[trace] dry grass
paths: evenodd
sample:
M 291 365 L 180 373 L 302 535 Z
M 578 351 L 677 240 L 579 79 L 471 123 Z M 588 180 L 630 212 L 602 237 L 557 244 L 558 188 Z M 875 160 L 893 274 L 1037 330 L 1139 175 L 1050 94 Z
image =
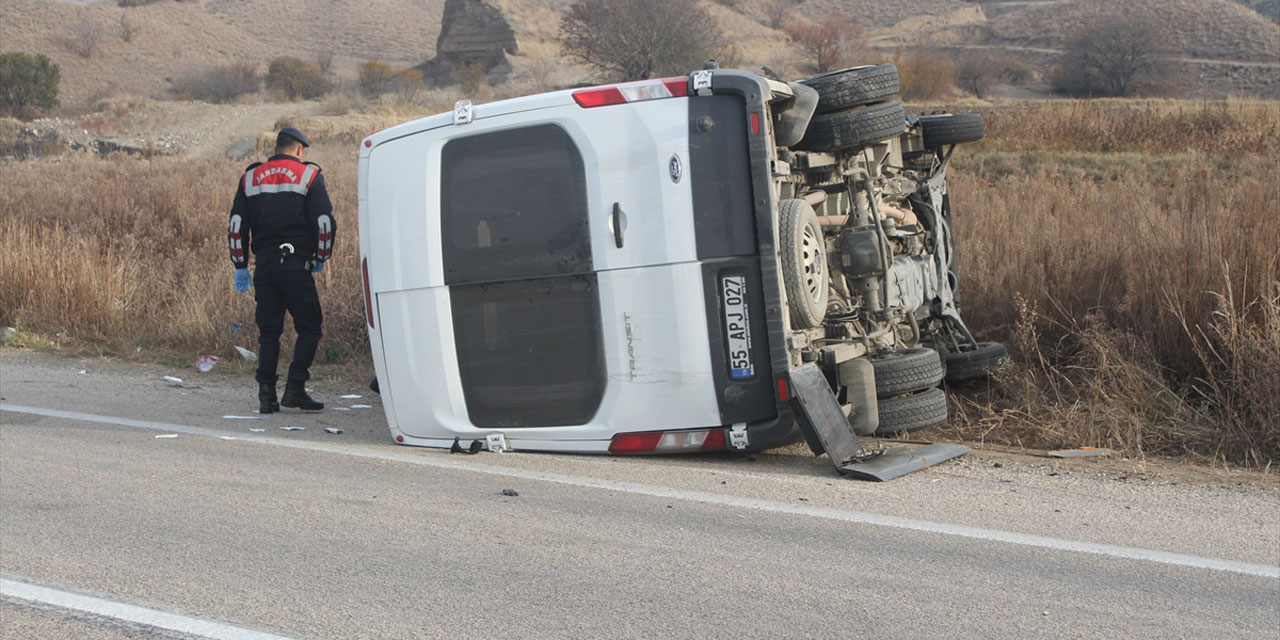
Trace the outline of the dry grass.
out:
M 1280 163 L 1272 151 L 1280 141 L 1276 102 L 1060 102 L 986 108 L 990 139 L 961 149 L 952 179 L 965 314 L 982 339 L 1005 341 L 1014 351 L 1013 368 L 988 384 L 955 390 L 947 436 L 1030 447 L 1111 446 L 1130 454 L 1191 455 L 1199 459 L 1264 467 L 1280 456 Z M 4 165 L 6 187 L 0 194 L 0 322 L 50 336 L 64 332 L 108 352 L 131 353 L 136 347 L 234 356 L 233 345 L 253 347 L 252 296 L 233 292 L 224 245 L 225 220 L 241 161 L 65 157 Z M 299 122 L 318 142 L 312 154 L 324 167 L 341 229 L 335 260 L 319 279 L 327 319 L 321 359 L 368 367 L 357 259 L 354 144 L 370 132 L 448 108 L 458 96 L 443 90 L 400 103 L 365 103 L 352 96 L 335 97 L 326 114 Z
M 960 412 L 951 426 L 967 437 L 1025 446 L 1111 446 L 1129 453 L 1192 454 L 1263 467 L 1280 455 L 1280 335 L 1277 331 L 1280 299 L 1275 288 L 1280 278 L 1280 161 L 1271 150 L 1280 142 L 1275 103 L 1210 104 L 1053 102 L 987 112 L 992 139 L 965 151 L 952 181 L 966 317 L 987 338 L 1011 343 L 1016 366 L 990 386 L 954 394 Z
M 194 162 L 171 158 L 138 159 L 65 156 L 57 159 L 5 164 L 7 188 L 0 200 L 0 215 L 5 231 L 0 241 L 0 322 L 85 341 L 108 353 L 131 354 L 138 347 L 154 350 L 235 356 L 234 345 L 256 349 L 252 295 L 233 291 L 225 244 L 225 220 L 243 163 L 229 160 Z M 342 233 L 333 262 L 318 279 L 327 318 L 320 360 L 367 359 L 356 251 L 354 164 L 345 152 L 339 157 L 316 156 L 333 169 L 325 172 Z M 50 185 L 82 185 L 71 189 L 48 189 Z

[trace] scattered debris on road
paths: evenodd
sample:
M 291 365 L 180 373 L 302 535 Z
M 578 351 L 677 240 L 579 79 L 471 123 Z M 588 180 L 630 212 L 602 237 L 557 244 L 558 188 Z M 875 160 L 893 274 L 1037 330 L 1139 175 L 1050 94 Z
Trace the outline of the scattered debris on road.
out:
M 372 405 L 366 404 L 354 404 L 349 408 L 354 409 L 367 409 L 372 408 Z
M 178 434 L 161 434 L 155 436 L 154 435 L 155 439 L 176 439 L 178 436 Z
M 251 416 L 229 415 L 223 415 L 222 418 L 225 419 L 235 420 L 254 419 L 266 419 L 266 416 L 256 415 L 258 416 Z
M 195 366 L 199 372 L 204 373 L 211 371 L 214 366 L 220 359 L 219 357 L 211 355 L 204 355 L 197 359 Z
M 357 394 L 349 394 L 340 396 L 343 399 L 358 399 L 362 397 L 361 395 Z
M 162 377 L 165 381 L 175 386 L 183 386 L 183 379 L 173 376 L 169 376 L 167 375 Z
M 258 359 L 256 354 L 254 352 L 239 346 L 234 346 L 236 350 L 243 359 L 250 362 L 254 362 Z
M 516 490 L 508 488 L 502 489 L 502 495 L 514 497 L 519 496 L 519 494 Z
M 305 430 L 305 427 L 295 426 L 281 426 L 279 430 L 290 431 L 298 431 Z
M 259 433 L 263 433 L 266 431 L 265 428 L 250 428 L 249 431 L 252 432 Z
M 330 427 L 324 429 L 325 432 L 331 434 L 342 434 L 343 430 L 338 428 L 334 428 Z

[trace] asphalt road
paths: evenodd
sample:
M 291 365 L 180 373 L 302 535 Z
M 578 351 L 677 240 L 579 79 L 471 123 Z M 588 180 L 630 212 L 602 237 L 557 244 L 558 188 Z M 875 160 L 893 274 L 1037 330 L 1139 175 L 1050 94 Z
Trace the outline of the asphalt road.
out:
M 1280 637 L 1280 492 L 1273 478 L 1241 473 L 1196 474 L 1151 464 L 1058 461 L 982 452 L 882 485 L 836 477 L 829 462 L 794 448 L 753 456 L 624 458 L 512 453 L 465 456 L 392 444 L 375 397 L 336 382 L 315 381 L 320 397 L 348 410 L 242 420 L 255 406 L 250 378 L 0 350 L 0 638 L 850 638 L 1232 638 Z M 165 374 L 185 378 L 183 388 L 164 383 Z M 140 611 L 155 616 L 159 623 L 138 622 Z

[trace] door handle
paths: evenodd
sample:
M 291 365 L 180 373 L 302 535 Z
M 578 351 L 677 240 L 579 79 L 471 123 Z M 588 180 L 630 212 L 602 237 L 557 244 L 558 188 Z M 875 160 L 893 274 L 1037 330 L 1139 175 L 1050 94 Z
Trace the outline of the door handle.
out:
M 622 227 L 625 219 L 625 215 L 621 209 L 620 203 L 615 202 L 613 206 L 612 215 L 612 225 L 616 246 L 620 250 L 624 244 L 624 233 Z

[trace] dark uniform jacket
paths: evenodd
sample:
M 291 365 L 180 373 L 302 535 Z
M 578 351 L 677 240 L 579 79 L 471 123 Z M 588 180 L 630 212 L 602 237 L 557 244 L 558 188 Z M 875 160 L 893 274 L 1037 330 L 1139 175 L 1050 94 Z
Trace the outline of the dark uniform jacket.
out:
M 304 163 L 289 154 L 275 154 L 267 162 L 250 165 L 240 181 L 230 214 L 228 233 L 230 258 L 236 268 L 248 268 L 248 255 L 245 249 L 251 249 L 259 265 L 278 256 L 278 247 L 284 243 L 292 244 L 297 257 L 303 260 L 325 261 L 332 253 L 336 223 L 332 215 L 332 207 L 319 166 L 313 163 Z

